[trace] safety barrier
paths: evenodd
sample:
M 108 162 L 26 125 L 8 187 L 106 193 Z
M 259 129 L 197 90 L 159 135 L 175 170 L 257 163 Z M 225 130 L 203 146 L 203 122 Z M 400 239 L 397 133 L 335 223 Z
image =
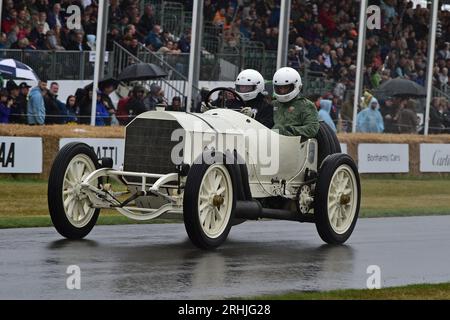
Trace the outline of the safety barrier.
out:
M 56 125 L 52 126 L 31 127 L 22 125 L 9 125 L 0 127 L 0 175 L 14 175 L 26 173 L 35 177 L 47 179 L 54 157 L 62 145 L 75 139 L 92 145 L 99 156 L 113 158 L 115 166 L 119 166 L 123 158 L 124 150 L 124 127 L 118 127 L 60 126 Z M 421 136 L 415 135 L 383 135 L 361 134 L 338 134 L 342 149 L 356 160 L 362 174 L 398 174 L 419 176 L 425 173 L 444 175 L 450 174 L 450 135 Z

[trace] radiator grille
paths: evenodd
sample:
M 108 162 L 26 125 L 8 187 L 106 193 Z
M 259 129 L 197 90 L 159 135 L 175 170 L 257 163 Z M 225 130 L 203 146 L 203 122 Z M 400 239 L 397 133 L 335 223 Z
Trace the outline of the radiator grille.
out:
M 171 136 L 174 130 L 182 128 L 177 121 L 152 119 L 136 119 L 126 128 L 125 154 L 124 167 L 124 171 L 164 174 L 170 173 L 175 171 L 175 165 L 171 159 L 171 154 L 172 150 L 180 141 L 171 141 Z M 140 182 L 140 178 L 132 177 L 126 177 L 129 182 Z

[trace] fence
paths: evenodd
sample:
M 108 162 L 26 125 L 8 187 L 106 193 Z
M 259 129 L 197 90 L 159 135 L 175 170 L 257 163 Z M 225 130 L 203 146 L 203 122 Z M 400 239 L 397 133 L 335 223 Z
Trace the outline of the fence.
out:
M 433 97 L 440 98 L 446 98 L 449 102 L 450 100 L 450 90 L 448 86 L 444 86 L 442 89 L 442 90 L 435 87 L 433 87 Z
M 276 52 L 270 51 L 260 51 L 261 47 L 254 46 L 246 48 L 243 54 L 239 48 L 225 47 L 220 53 L 214 53 L 213 50 L 208 50 L 205 46 L 201 53 L 200 76 L 200 80 L 209 81 L 234 81 L 238 74 L 241 70 L 250 68 L 260 70 L 265 78 L 271 79 L 276 70 Z M 189 68 L 189 53 L 171 54 L 165 54 L 152 52 L 146 49 L 142 46 L 138 54 L 137 58 L 142 61 L 152 63 L 160 64 L 169 69 L 169 79 L 176 80 L 187 79 Z M 210 49 L 217 45 L 217 43 L 210 43 L 211 47 L 207 47 Z
M 167 80 L 187 80 L 188 76 L 189 54 L 158 54 L 151 51 L 144 46 L 140 44 L 137 56 L 140 61 L 147 63 L 152 63 L 160 66 L 163 70 L 167 72 L 168 76 Z
M 438 175 L 450 175 L 450 168 L 446 162 L 434 164 L 429 161 L 433 159 L 433 153 L 427 153 L 421 152 L 422 144 L 429 144 L 428 148 L 437 150 L 441 150 L 441 156 L 444 161 L 449 151 L 450 141 L 450 135 L 433 135 L 429 136 L 407 135 L 388 135 L 356 134 L 352 135 L 346 134 L 338 134 L 339 141 L 346 146 L 347 153 L 357 161 L 360 159 L 359 144 L 382 144 L 378 147 L 384 148 L 383 143 L 398 144 L 409 144 L 408 158 L 402 158 L 402 161 L 408 161 L 409 174 L 416 176 L 422 175 L 421 167 L 429 166 L 434 166 L 436 171 L 423 170 L 427 172 L 437 172 Z M 42 155 L 38 155 L 29 150 L 25 149 L 26 154 L 23 157 L 32 157 L 36 161 L 42 163 L 42 173 L 24 175 L 24 176 L 47 179 L 50 172 L 51 166 L 56 153 L 59 149 L 59 143 L 61 138 L 106 138 L 108 139 L 124 137 L 124 127 L 97 127 L 81 126 L 82 130 L 72 130 L 72 128 L 59 125 L 47 126 L 45 130 L 38 126 L 10 125 L 0 126 L 0 137 L 10 137 L 13 139 L 24 139 L 22 137 L 42 137 Z M 12 173 L 6 173 L 8 168 L 5 167 L 0 175 L 1 178 L 12 175 Z M 388 163 L 383 163 L 389 171 Z M 16 164 L 15 169 L 20 168 L 20 164 Z M 390 156 L 389 151 L 381 150 Z M 13 173 L 13 174 L 16 179 L 19 173 Z M 28 172 L 26 171 L 16 171 L 19 172 Z
M 90 51 L 65 51 L 27 50 L 18 50 L 2 49 L 0 52 L 0 59 L 6 59 L 8 58 L 15 59 L 24 63 L 31 67 L 37 74 L 41 78 L 64 80 L 86 80 L 93 79 L 94 67 L 94 57 Z
M 183 3 L 158 0 L 145 0 L 140 2 L 140 12 L 144 12 L 145 5 L 151 4 L 154 8 L 155 16 L 154 14 L 155 22 L 161 26 L 163 30 L 168 30 L 175 35 L 178 36 L 183 33 L 186 29 L 191 27 L 192 23 L 192 12 L 186 12 Z
M 207 36 L 201 56 L 200 80 L 211 81 L 234 81 L 240 71 L 247 68 L 252 68 L 260 71 L 267 80 L 271 80 L 276 68 L 276 51 L 264 50 L 263 44 L 250 41 L 244 42 L 241 46 L 231 47 L 221 47 L 220 37 Z M 42 78 L 61 80 L 93 80 L 95 52 L 83 51 L 67 51 L 21 50 L 1 49 L 0 54 L 0 59 L 11 58 L 22 62 L 28 65 Z M 118 44 L 115 44 L 114 49 L 110 54 L 105 68 L 106 76 L 113 77 L 118 75 L 121 70 L 132 63 L 141 62 L 153 63 L 162 67 L 169 75 L 166 80 L 180 80 L 179 84 L 173 88 L 167 84 L 163 85 L 169 90 L 174 90 L 174 94 L 185 96 L 189 64 L 189 53 L 175 54 L 159 54 L 150 51 L 143 46 L 139 48 L 138 55 L 134 56 Z M 330 92 L 334 89 L 335 83 L 313 72 L 303 71 L 302 76 L 304 84 L 303 90 L 309 95 Z M 433 87 L 433 97 L 443 97 L 450 101 L 450 89 L 446 87 L 440 89 Z M 347 97 L 353 94 L 352 90 L 347 90 L 346 95 Z
M 169 76 L 165 79 L 161 79 L 149 81 L 140 81 L 141 84 L 149 89 L 150 83 L 155 83 L 159 85 L 165 93 L 165 96 L 173 97 L 174 96 L 187 97 L 186 88 L 187 79 L 185 78 L 178 72 L 163 61 L 159 60 L 157 56 L 152 54 L 145 47 L 141 47 L 138 53 L 138 56 L 134 56 L 124 48 L 115 42 L 114 44 L 113 57 L 114 64 L 113 62 L 114 69 L 110 72 L 111 76 L 117 78 L 123 69 L 133 64 L 142 62 L 147 63 L 153 63 L 159 66 L 168 73 Z M 182 80 L 174 82 L 168 80 Z
M 201 67 L 200 80 L 211 81 L 229 81 L 235 79 L 241 69 L 253 68 L 261 71 L 266 78 L 270 79 L 275 71 L 276 65 L 276 52 L 265 51 L 261 52 L 258 46 L 247 46 L 243 56 L 239 48 L 225 48 L 219 53 L 214 53 L 219 45 L 218 37 L 209 37 L 204 51 L 201 56 Z M 5 49 L 0 51 L 0 59 L 11 58 L 22 62 L 28 65 L 42 78 L 64 80 L 93 80 L 95 54 L 88 51 L 50 51 L 36 50 L 30 51 Z M 151 52 L 141 45 L 138 55 L 134 57 L 118 44 L 109 54 L 105 69 L 106 76 L 118 76 L 118 71 L 131 64 L 139 61 L 158 64 L 169 74 L 168 80 L 187 80 L 189 63 L 189 53 L 175 54 L 160 54 Z

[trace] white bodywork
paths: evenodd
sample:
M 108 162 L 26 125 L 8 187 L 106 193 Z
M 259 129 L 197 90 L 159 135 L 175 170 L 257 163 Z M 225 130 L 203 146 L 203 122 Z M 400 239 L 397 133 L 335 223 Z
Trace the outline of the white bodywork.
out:
M 176 148 L 172 153 L 176 156 L 183 149 L 182 159 L 176 160 L 191 165 L 201 155 L 205 147 L 224 153 L 228 150 L 236 150 L 240 157 L 244 159 L 248 169 L 250 190 L 253 198 L 261 198 L 279 196 L 294 199 L 299 186 L 304 182 L 306 169 L 317 171 L 317 142 L 314 138 L 301 143 L 301 137 L 291 137 L 283 136 L 267 128 L 260 123 L 238 112 L 227 109 L 215 109 L 202 114 L 193 114 L 180 112 L 152 111 L 141 114 L 138 119 L 146 119 L 176 121 L 181 125 L 182 130 L 173 134 L 174 141 L 179 141 Z M 121 213 L 133 219 L 142 220 L 153 219 L 166 212 L 182 212 L 183 193 L 178 194 L 175 186 L 179 178 L 177 173 L 161 174 L 146 172 L 127 172 L 109 169 L 100 169 L 93 172 L 83 180 L 82 187 L 89 198 L 94 208 L 109 208 L 114 207 Z M 141 183 L 127 183 L 130 192 L 140 192 L 144 195 L 153 195 L 153 201 L 143 199 L 135 202 L 135 206 L 122 206 L 109 194 L 116 195 L 111 191 L 107 194 L 104 187 L 97 188 L 95 182 L 100 177 L 111 177 L 118 180 L 127 176 L 137 176 L 141 178 Z M 147 183 L 151 178 L 159 180 L 152 183 Z M 186 177 L 180 177 L 181 184 L 185 182 Z
M 149 112 L 142 114 L 138 118 L 168 120 L 177 121 L 184 129 L 186 137 L 179 147 L 184 149 L 183 162 L 191 165 L 200 156 L 204 147 L 213 148 L 218 151 L 223 152 L 236 149 L 238 153 L 245 161 L 249 174 L 249 180 L 252 196 L 256 198 L 280 195 L 281 185 L 271 181 L 287 181 L 286 190 L 291 192 L 293 188 L 298 187 L 304 180 L 304 173 L 306 168 L 317 171 L 317 141 L 313 138 L 301 144 L 301 137 L 292 137 L 280 135 L 266 127 L 257 121 L 235 111 L 227 109 L 216 109 L 200 114 L 193 114 L 178 112 Z

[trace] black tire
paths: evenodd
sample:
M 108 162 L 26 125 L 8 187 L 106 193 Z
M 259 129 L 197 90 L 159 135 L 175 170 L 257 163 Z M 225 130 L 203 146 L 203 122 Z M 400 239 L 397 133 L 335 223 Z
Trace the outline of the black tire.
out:
M 334 154 L 326 158 L 319 171 L 319 175 L 315 191 L 314 212 L 316 227 L 321 239 L 327 243 L 332 244 L 342 244 L 350 237 L 356 224 L 359 213 L 361 194 L 360 180 L 357 168 L 352 158 L 345 154 Z M 353 179 L 351 186 L 356 187 L 356 192 L 352 189 L 352 196 L 345 205 L 351 202 L 351 212 L 355 212 L 353 213 L 349 224 L 350 217 L 347 221 L 348 227 L 343 228 L 342 232 L 336 232 L 330 221 L 329 214 L 329 194 L 331 181 L 334 175 L 337 170 L 342 170 L 349 173 L 349 181 Z M 339 200 L 342 201 L 342 196 Z
M 332 145 L 332 154 L 336 153 L 340 153 L 342 152 L 341 148 L 340 143 L 336 134 L 329 125 L 328 125 L 324 122 L 325 125 L 324 126 L 328 133 L 329 139 Z
M 332 154 L 332 144 L 329 138 L 328 131 L 326 130 L 326 126 L 327 126 L 324 122 L 320 122 L 319 130 L 318 133 L 316 137 L 318 144 L 318 166 L 320 166 L 325 158 L 329 155 Z
M 99 165 L 97 157 L 91 147 L 86 144 L 74 142 L 66 145 L 59 151 L 53 163 L 50 174 L 48 184 L 48 206 L 51 219 L 54 226 L 59 233 L 64 237 L 70 239 L 81 239 L 88 235 L 96 223 L 100 210 L 101 209 L 95 209 L 94 213 L 87 224 L 81 227 L 76 226 L 70 222 L 66 214 L 63 202 L 63 184 L 67 168 L 73 158 L 78 155 L 85 155 L 91 160 L 96 169 L 98 169 Z
M 330 154 L 340 153 L 341 149 L 340 144 L 336 135 L 334 132 L 325 122 L 321 121 L 320 124 L 318 133 L 316 137 L 318 144 L 318 165 L 320 166 L 327 156 L 332 155 Z
M 206 234 L 201 225 L 200 219 L 200 215 L 198 206 L 200 193 L 201 184 L 206 172 L 213 164 L 208 164 L 203 163 L 192 165 L 187 178 L 183 202 L 183 215 L 185 227 L 188 235 L 194 245 L 201 249 L 208 250 L 214 249 L 221 245 L 227 238 L 234 221 L 234 214 L 236 203 L 236 197 L 235 178 L 231 165 L 224 165 L 231 179 L 231 195 L 232 197 L 231 212 L 229 219 L 223 231 L 218 237 L 211 237 Z

